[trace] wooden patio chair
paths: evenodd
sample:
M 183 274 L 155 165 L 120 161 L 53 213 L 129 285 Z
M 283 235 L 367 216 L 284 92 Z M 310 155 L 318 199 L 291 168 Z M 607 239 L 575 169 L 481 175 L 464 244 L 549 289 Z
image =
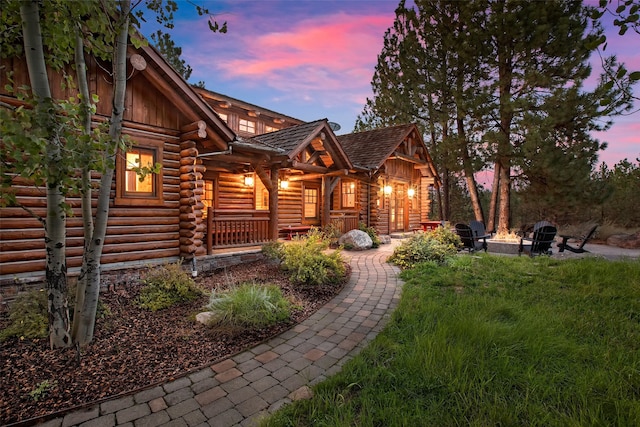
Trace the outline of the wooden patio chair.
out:
M 540 221 L 534 225 L 532 235 L 532 237 L 522 237 L 520 241 L 519 250 L 519 256 L 524 252 L 528 252 L 531 257 L 538 255 L 552 255 L 552 251 L 551 248 L 557 232 L 557 228 L 547 221 Z
M 465 224 L 460 223 L 455 225 L 456 232 L 460 238 L 463 246 L 462 246 L 461 250 L 468 250 L 469 253 L 474 252 L 478 250 L 484 249 L 485 253 L 487 250 L 486 235 L 480 236 L 478 239 L 470 226 Z
M 580 236 L 560 235 L 562 242 L 557 244 L 559 252 L 563 252 L 565 249 L 575 253 L 581 253 L 588 252 L 584 247 L 587 242 L 592 238 L 595 233 L 598 226 L 594 225 L 587 234 Z M 580 242 L 579 246 L 575 247 L 571 246 L 567 243 L 569 239 L 575 239 Z

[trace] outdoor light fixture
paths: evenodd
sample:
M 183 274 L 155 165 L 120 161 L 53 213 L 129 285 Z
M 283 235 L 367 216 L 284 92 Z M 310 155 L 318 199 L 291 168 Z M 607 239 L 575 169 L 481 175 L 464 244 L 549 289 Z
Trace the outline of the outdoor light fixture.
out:
M 409 198 L 413 198 L 415 195 L 415 189 L 413 188 L 409 188 L 407 192 Z
M 245 186 L 249 187 L 253 187 L 254 183 L 254 179 L 253 176 L 249 175 L 245 175 L 244 178 L 244 182 Z
M 283 180 L 280 181 L 280 188 L 283 189 L 287 189 L 289 186 L 289 181 L 283 179 Z
M 223 101 L 219 103 L 219 106 L 222 108 L 226 108 L 224 109 L 230 108 L 232 104 L 228 101 Z
M 384 194 L 386 195 L 390 195 L 392 192 L 392 186 L 388 185 L 384 186 Z
M 260 114 L 260 112 L 256 110 L 250 110 L 246 113 L 251 117 L 258 117 Z

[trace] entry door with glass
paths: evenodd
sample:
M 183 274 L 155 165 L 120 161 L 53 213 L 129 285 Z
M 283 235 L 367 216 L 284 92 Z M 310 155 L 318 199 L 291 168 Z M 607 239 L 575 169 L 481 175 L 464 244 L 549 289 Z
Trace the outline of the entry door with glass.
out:
M 405 210 L 406 188 L 406 184 L 396 183 L 392 185 L 392 192 L 390 196 L 390 232 L 399 231 L 405 231 Z

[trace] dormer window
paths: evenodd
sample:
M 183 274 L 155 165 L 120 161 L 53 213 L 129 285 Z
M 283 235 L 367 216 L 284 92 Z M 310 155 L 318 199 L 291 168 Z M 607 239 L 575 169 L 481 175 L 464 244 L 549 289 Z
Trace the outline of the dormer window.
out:
M 240 119 L 239 122 L 239 131 L 248 133 L 255 134 L 256 130 L 256 123 L 257 122 L 244 119 Z

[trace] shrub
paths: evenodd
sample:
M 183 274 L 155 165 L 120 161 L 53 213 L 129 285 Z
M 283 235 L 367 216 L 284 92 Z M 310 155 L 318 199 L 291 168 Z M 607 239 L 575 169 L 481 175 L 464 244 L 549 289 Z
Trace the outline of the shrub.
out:
M 207 309 L 214 313 L 210 325 L 224 327 L 232 330 L 265 327 L 290 318 L 290 303 L 284 297 L 279 287 L 272 285 L 261 285 L 253 283 L 244 283 L 235 288 L 222 292 L 214 292 L 211 296 Z
M 264 244 L 261 249 L 262 254 L 268 259 L 278 261 L 282 261 L 284 257 L 284 244 L 281 242 L 275 241 L 271 241 Z
M 0 341 L 4 341 L 11 337 L 16 337 L 20 339 L 33 339 L 46 338 L 48 335 L 48 326 L 47 293 L 44 289 L 40 289 L 21 294 L 11 303 L 9 310 L 9 326 L 0 332 Z
M 190 276 L 182 268 L 181 263 L 168 264 L 152 268 L 143 281 L 144 286 L 141 291 L 138 300 L 139 306 L 152 311 L 156 311 L 170 307 L 176 304 L 192 301 L 202 295 L 202 290 L 198 287 Z
M 311 229 L 307 236 L 296 238 L 291 242 L 284 246 L 284 256 L 282 267 L 285 271 L 289 272 L 290 278 L 293 282 L 300 284 L 317 285 L 323 285 L 331 283 L 337 283 L 344 278 L 346 271 L 339 249 L 337 249 L 331 253 L 323 252 L 329 247 L 329 242 L 323 238 L 323 234 L 316 229 Z
M 426 261 L 434 261 L 440 264 L 445 263 L 447 259 L 455 255 L 460 244 L 459 237 L 452 232 L 441 227 L 431 232 L 419 233 L 414 235 L 395 249 L 388 261 L 393 263 L 403 268 L 412 268 L 418 263 Z
M 337 247 L 339 239 L 342 234 L 342 228 L 343 220 L 333 220 L 328 224 L 321 228 L 321 232 L 324 239 L 328 241 L 331 247 Z
M 377 248 L 380 246 L 381 242 L 378 235 L 377 230 L 373 227 L 367 227 L 365 223 L 360 222 L 359 225 L 359 230 L 366 232 L 370 237 L 373 243 L 372 248 Z

